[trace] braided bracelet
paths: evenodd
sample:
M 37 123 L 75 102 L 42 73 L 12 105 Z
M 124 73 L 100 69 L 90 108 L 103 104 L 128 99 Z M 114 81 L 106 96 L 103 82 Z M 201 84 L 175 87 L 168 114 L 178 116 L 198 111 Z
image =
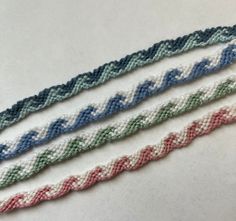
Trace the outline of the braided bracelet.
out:
M 149 78 L 145 80 L 129 91 L 125 92 L 119 92 L 109 98 L 100 104 L 91 104 L 75 114 L 59 118 L 44 126 L 32 129 L 11 142 L 0 143 L 0 161 L 8 159 L 17 156 L 34 147 L 49 142 L 62 134 L 74 131 L 92 122 L 112 115 L 120 111 L 128 109 L 140 103 L 151 96 L 158 94 L 166 90 L 172 86 L 185 83 L 224 68 L 236 60 L 236 40 L 232 40 L 227 46 L 219 50 L 219 52 L 212 56 L 202 58 L 201 60 L 187 66 L 171 69 L 157 76 Z
M 193 122 L 179 132 L 171 133 L 166 137 L 157 145 L 150 145 L 145 147 L 134 154 L 120 157 L 104 165 L 95 167 L 94 169 L 88 171 L 81 175 L 70 176 L 58 183 L 44 186 L 35 190 L 16 194 L 0 202 L 0 212 L 3 213 L 19 208 L 31 207 L 44 201 L 50 201 L 64 196 L 73 191 L 82 191 L 94 185 L 99 182 L 111 179 L 115 177 L 123 172 L 136 170 L 142 167 L 149 162 L 163 158 L 170 152 L 176 149 L 184 147 L 190 144 L 196 138 L 210 133 L 217 128 L 218 128 L 225 124 L 236 123 L 236 104 L 232 105 L 234 106 L 222 108 L 215 112 L 205 116 L 199 120 Z
M 224 97 L 229 94 L 236 92 L 236 76 L 228 78 L 210 87 L 207 87 L 197 90 L 193 93 L 173 99 L 168 102 L 158 106 L 154 109 L 145 111 L 135 117 L 133 117 L 121 122 L 113 124 L 107 126 L 96 130 L 91 133 L 83 134 L 67 140 L 58 145 L 51 146 L 47 149 L 43 150 L 26 160 L 23 160 L 10 166 L 0 170 L 0 188 L 6 187 L 16 182 L 27 179 L 36 174 L 48 166 L 57 163 L 75 156 L 81 153 L 95 148 L 109 142 L 124 138 L 137 132 L 140 130 L 159 124 L 169 119 L 189 111 L 196 109 L 201 106 L 217 99 Z
M 207 29 L 203 31 L 196 31 L 190 34 L 171 40 L 160 41 L 160 42 L 145 50 L 141 50 L 125 57 L 117 61 L 113 61 L 105 64 L 90 72 L 78 75 L 67 82 L 67 83 L 50 87 L 43 90 L 36 95 L 20 100 L 11 107 L 5 110 L 0 113 L 0 131 L 26 117 L 30 114 L 50 106 L 55 103 L 66 99 L 78 94 L 82 91 L 102 84 L 111 79 L 124 74 L 139 67 L 152 63 L 166 57 L 182 53 L 198 47 L 202 47 L 222 42 L 226 42 L 235 38 L 236 34 L 236 25 L 229 27 L 219 27 Z

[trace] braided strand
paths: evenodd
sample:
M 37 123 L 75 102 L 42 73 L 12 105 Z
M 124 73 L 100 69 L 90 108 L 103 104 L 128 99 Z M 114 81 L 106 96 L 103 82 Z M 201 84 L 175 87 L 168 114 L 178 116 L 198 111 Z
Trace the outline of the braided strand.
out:
M 173 99 L 168 102 L 158 106 L 154 109 L 145 111 L 135 117 L 130 118 L 115 124 L 111 124 L 105 127 L 96 130 L 91 133 L 83 134 L 67 140 L 57 145 L 51 146 L 47 149 L 39 152 L 27 160 L 23 160 L 1 170 L 0 171 L 0 188 L 6 187 L 16 182 L 27 179 L 45 169 L 47 166 L 52 165 L 73 157 L 83 152 L 91 150 L 109 142 L 111 142 L 128 136 L 136 133 L 141 130 L 161 123 L 169 119 L 197 108 L 210 102 L 224 97 L 235 92 L 236 92 L 236 76 L 228 78 L 210 87 L 201 88 L 192 93 Z
M 226 67 L 236 60 L 236 40 L 232 40 L 227 46 L 219 50 L 219 52 L 209 57 L 205 57 L 194 63 L 187 66 L 170 69 L 157 76 L 150 77 L 140 83 L 135 87 L 128 91 L 124 92 L 119 92 L 109 98 L 100 104 L 91 104 L 84 108 L 76 114 L 61 117 L 44 126 L 32 129 L 11 142 L 0 143 L 0 161 L 9 159 L 17 156 L 31 149 L 36 146 L 41 145 L 50 141 L 63 134 L 74 131 L 90 123 L 110 116 L 120 111 L 126 110 L 135 106 L 152 96 L 160 93 L 175 85 L 186 83 L 203 76 Z
M 36 95 L 20 100 L 9 108 L 0 113 L 0 131 L 8 127 L 35 112 L 50 106 L 57 102 L 59 102 L 76 95 L 82 91 L 102 84 L 111 79 L 122 75 L 137 68 L 157 61 L 166 57 L 176 55 L 192 49 L 229 41 L 235 38 L 236 34 L 236 24 L 235 26 L 210 28 L 203 31 L 196 31 L 190 34 L 171 40 L 160 41 L 160 42 L 145 50 L 141 50 L 125 57 L 117 61 L 113 61 L 105 64 L 92 71 L 76 76 L 64 84 L 53 86 L 43 90 Z
M 95 167 L 94 169 L 88 171 L 81 175 L 76 175 L 68 177 L 60 182 L 56 184 L 47 185 L 35 190 L 16 194 L 0 202 L 0 213 L 9 212 L 18 208 L 22 208 L 31 207 L 44 201 L 48 201 L 63 197 L 73 191 L 83 191 L 99 182 L 109 180 L 126 171 L 133 171 L 142 167 L 151 161 L 158 160 L 164 157 L 173 150 L 188 146 L 196 138 L 210 133 L 216 129 L 224 125 L 236 122 L 236 105 L 229 107 L 224 107 L 213 113 L 209 114 L 198 120 L 193 122 L 179 132 L 171 133 L 166 137 L 157 145 L 150 145 L 145 147 L 134 154 L 120 157 L 104 165 Z

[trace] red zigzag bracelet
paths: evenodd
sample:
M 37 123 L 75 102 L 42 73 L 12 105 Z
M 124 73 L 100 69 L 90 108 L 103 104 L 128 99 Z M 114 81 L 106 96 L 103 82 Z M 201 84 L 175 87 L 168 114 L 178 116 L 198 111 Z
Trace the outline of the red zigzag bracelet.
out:
M 42 202 L 59 198 L 73 191 L 82 191 L 96 184 L 96 183 L 110 179 L 125 171 L 132 171 L 137 169 L 154 160 L 158 160 L 166 155 L 173 150 L 179 148 L 184 147 L 191 143 L 196 138 L 208 134 L 217 128 L 225 124 L 236 123 L 236 104 L 232 105 L 234 106 L 224 107 L 213 113 L 209 114 L 198 120 L 193 122 L 179 132 L 171 133 L 158 144 L 156 145 L 150 145 L 145 147 L 134 154 L 121 157 L 112 161 L 105 165 L 99 166 L 80 175 L 71 176 L 56 184 L 51 185 L 47 185 L 35 190 L 16 194 L 0 202 L 0 212 L 3 213 L 19 208 L 30 207 Z

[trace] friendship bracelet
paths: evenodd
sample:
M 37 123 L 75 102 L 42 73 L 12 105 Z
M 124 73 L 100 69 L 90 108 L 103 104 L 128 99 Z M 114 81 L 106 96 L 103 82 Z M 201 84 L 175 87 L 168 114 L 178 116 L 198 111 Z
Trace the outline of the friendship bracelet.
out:
M 91 133 L 83 134 L 67 140 L 57 145 L 51 146 L 47 149 L 35 154 L 34 156 L 26 160 L 23 160 L 10 166 L 0 170 L 0 188 L 6 187 L 16 182 L 27 179 L 34 175 L 35 175 L 48 166 L 73 157 L 81 153 L 98 147 L 106 143 L 120 139 L 136 133 L 140 130 L 159 124 L 169 119 L 184 113 L 195 109 L 210 102 L 224 97 L 235 92 L 236 92 L 236 76 L 224 80 L 217 84 L 197 90 L 193 93 L 173 99 L 168 102 L 158 106 L 152 110 L 147 110 L 135 117 L 129 118 L 118 123 L 108 125 L 108 126 L 95 130 Z
M 229 41 L 235 38 L 236 34 L 236 24 L 235 26 L 210 28 L 203 31 L 196 31 L 190 34 L 171 40 L 160 41 L 160 42 L 145 50 L 141 50 L 125 57 L 117 61 L 113 61 L 105 64 L 90 72 L 78 75 L 67 82 L 67 83 L 50 87 L 43 90 L 36 95 L 24 99 L 19 101 L 9 108 L 0 113 L 0 130 L 4 129 L 26 117 L 30 114 L 48 107 L 57 102 L 62 101 L 78 94 L 82 91 L 102 84 L 111 79 L 122 75 L 137 68 L 154 62 L 169 56 L 173 56 L 192 49 Z
M 120 111 L 129 109 L 137 105 L 151 96 L 158 94 L 166 90 L 172 86 L 188 82 L 226 67 L 236 60 L 236 40 L 232 40 L 230 44 L 220 50 L 212 56 L 205 57 L 198 61 L 187 66 L 182 66 L 178 68 L 174 68 L 166 71 L 159 75 L 150 77 L 140 83 L 135 87 L 128 91 L 119 92 L 109 98 L 100 104 L 91 104 L 84 108 L 76 114 L 62 117 L 55 120 L 44 126 L 32 129 L 28 131 L 11 142 L 7 141 L 4 143 L 0 143 L 0 161 L 15 157 L 33 148 L 34 147 L 48 142 L 63 134 L 74 131 L 90 123 L 110 116 Z
M 236 122 L 236 104 L 232 105 L 234 106 L 222 108 L 215 112 L 207 115 L 197 121 L 194 121 L 182 130 L 179 132 L 171 133 L 158 144 L 156 145 L 151 145 L 147 146 L 133 154 L 120 157 L 104 165 L 95 167 L 94 169 L 88 171 L 81 175 L 70 176 L 58 183 L 44 186 L 35 190 L 16 194 L 0 202 L 0 212 L 2 213 L 11 211 L 18 208 L 31 207 L 44 201 L 48 201 L 63 197 L 73 191 L 80 191 L 85 190 L 99 182 L 109 180 L 126 171 L 133 171 L 142 167 L 151 161 L 158 160 L 166 156 L 167 154 L 176 149 L 188 146 L 196 138 L 210 133 L 214 130 L 224 125 Z

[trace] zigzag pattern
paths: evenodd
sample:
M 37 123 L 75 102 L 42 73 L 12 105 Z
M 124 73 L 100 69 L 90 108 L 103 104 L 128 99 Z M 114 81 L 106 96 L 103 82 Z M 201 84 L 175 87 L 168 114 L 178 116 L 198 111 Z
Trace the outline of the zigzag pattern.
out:
M 167 71 L 157 76 L 149 78 L 140 83 L 130 91 L 123 92 L 119 92 L 102 103 L 95 105 L 89 105 L 74 115 L 70 115 L 62 118 L 58 118 L 45 126 L 33 129 L 25 133 L 12 142 L 7 141 L 4 143 L 0 143 L 0 160 L 5 160 L 17 156 L 30 149 L 36 146 L 46 143 L 62 134 L 74 131 L 90 123 L 112 115 L 120 111 L 126 110 L 135 106 L 142 102 L 151 96 L 158 94 L 177 84 L 181 84 L 192 81 L 195 79 L 214 72 L 226 67 L 236 60 L 236 40 L 231 40 L 233 41 L 224 48 L 219 50 L 219 52 L 212 56 L 205 57 L 199 61 L 184 67 L 174 68 Z
M 212 101 L 225 97 L 225 96 L 236 92 L 236 76 L 224 80 L 213 86 L 199 89 L 193 93 L 173 99 L 166 103 L 158 106 L 155 109 L 146 111 L 136 116 L 115 124 L 112 124 L 88 134 L 83 134 L 67 140 L 60 144 L 52 146 L 47 149 L 37 153 L 36 155 L 26 160 L 18 162 L 6 168 L 0 169 L 0 188 L 6 187 L 16 182 L 27 179 L 36 174 L 48 166 L 57 163 L 75 156 L 83 152 L 91 150 L 109 142 L 111 142 L 128 136 L 136 133 L 141 130 L 161 123 L 171 118 L 195 109 Z
M 172 40 L 168 40 L 162 41 L 145 50 L 141 50 L 125 57 L 117 61 L 113 61 L 105 64 L 90 72 L 78 75 L 67 82 L 67 83 L 50 87 L 43 90 L 36 95 L 24 99 L 19 101 L 11 107 L 5 110 L 0 113 L 0 131 L 26 117 L 30 114 L 43 109 L 55 103 L 66 99 L 78 94 L 82 91 L 102 84 L 111 79 L 124 74 L 139 67 L 155 62 L 165 57 L 175 55 L 198 47 L 202 47 L 215 44 L 221 42 L 226 42 L 235 38 L 236 34 L 236 25 L 229 27 L 219 27 L 207 29 L 203 31 L 196 31 L 188 35 Z
M 64 196 L 73 191 L 80 191 L 85 190 L 99 182 L 109 180 L 126 171 L 133 171 L 142 167 L 151 161 L 158 160 L 164 157 L 173 150 L 187 146 L 195 140 L 196 138 L 210 133 L 221 126 L 236 122 L 236 105 L 229 107 L 225 107 L 215 112 L 205 116 L 198 121 L 194 121 L 182 130 L 179 132 L 171 133 L 166 137 L 157 145 L 150 145 L 145 147 L 134 154 L 118 158 L 104 165 L 95 167 L 95 168 L 81 175 L 70 176 L 58 183 L 44 186 L 35 190 L 16 194 L 1 201 L 0 202 L 0 212 L 3 213 L 11 211 L 18 208 L 22 208 L 31 207 L 44 201 L 48 201 L 63 197 Z

